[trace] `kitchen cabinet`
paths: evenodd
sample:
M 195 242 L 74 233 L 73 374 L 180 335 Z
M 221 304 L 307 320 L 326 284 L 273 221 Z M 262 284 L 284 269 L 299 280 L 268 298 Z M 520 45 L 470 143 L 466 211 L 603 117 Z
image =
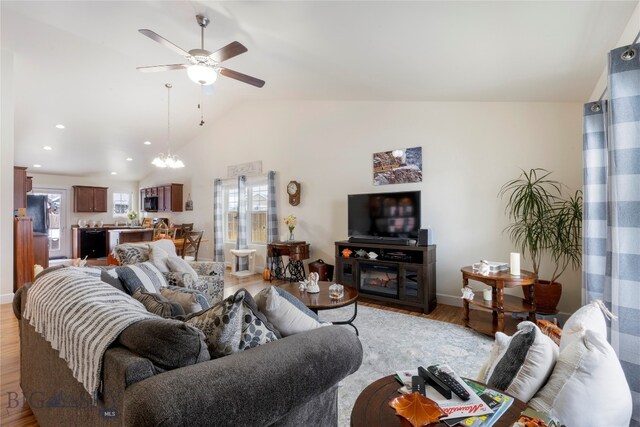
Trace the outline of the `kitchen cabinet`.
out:
M 49 238 L 47 233 L 43 233 L 33 232 L 34 252 L 34 262 L 46 269 L 49 265 Z
M 27 168 L 23 167 L 14 166 L 14 204 L 13 209 L 16 210 L 19 208 L 27 208 L 27 191 L 28 193 Z
M 73 186 L 74 190 L 74 212 L 107 212 L 107 200 L 108 188 L 104 187 L 80 186 Z
M 159 186 L 140 189 L 141 200 L 143 204 L 144 197 L 157 197 L 158 203 L 158 207 L 157 212 L 183 212 L 183 184 L 172 183 Z

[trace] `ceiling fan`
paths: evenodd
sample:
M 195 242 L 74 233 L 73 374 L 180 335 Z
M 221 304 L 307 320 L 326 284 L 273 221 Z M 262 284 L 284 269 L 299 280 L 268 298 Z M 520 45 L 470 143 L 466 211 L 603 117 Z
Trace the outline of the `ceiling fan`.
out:
M 211 20 L 202 15 L 197 15 L 196 17 L 198 24 L 201 28 L 201 49 L 190 49 L 188 52 L 152 31 L 148 29 L 139 29 L 140 33 L 163 45 L 173 51 L 183 56 L 189 62 L 185 64 L 172 64 L 152 66 L 136 67 L 140 72 L 153 72 L 186 69 L 189 77 L 192 81 L 201 85 L 211 85 L 216 81 L 218 73 L 222 75 L 260 88 L 264 86 L 264 81 L 221 66 L 220 63 L 248 51 L 247 48 L 239 42 L 235 41 L 219 49 L 213 53 L 204 49 L 204 30 Z

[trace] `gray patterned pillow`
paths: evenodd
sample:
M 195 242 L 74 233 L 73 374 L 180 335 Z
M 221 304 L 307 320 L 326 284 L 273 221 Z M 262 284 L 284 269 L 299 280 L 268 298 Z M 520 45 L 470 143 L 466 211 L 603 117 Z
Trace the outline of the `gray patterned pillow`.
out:
M 234 295 L 229 297 L 207 310 L 186 317 L 185 322 L 203 331 L 211 357 L 217 358 L 255 347 L 275 340 L 279 338 L 279 332 L 269 324 L 263 314 L 259 312 L 251 295 L 245 289 L 241 289 Z
M 144 245 L 136 244 L 119 244 L 114 249 L 114 257 L 121 265 L 125 265 L 141 263 L 149 260 L 150 255 L 150 247 L 148 244 Z
M 133 297 L 144 305 L 148 312 L 155 314 L 164 318 L 168 318 L 186 314 L 183 308 L 179 303 L 174 303 L 170 301 L 161 294 L 146 292 L 139 288 L 134 292 Z
M 163 276 L 151 262 L 145 262 L 138 264 L 119 267 L 116 270 L 118 277 L 124 284 L 127 289 L 129 294 L 133 295 L 136 290 L 141 287 L 145 290 L 152 293 L 158 293 L 161 287 L 166 286 L 167 284 Z

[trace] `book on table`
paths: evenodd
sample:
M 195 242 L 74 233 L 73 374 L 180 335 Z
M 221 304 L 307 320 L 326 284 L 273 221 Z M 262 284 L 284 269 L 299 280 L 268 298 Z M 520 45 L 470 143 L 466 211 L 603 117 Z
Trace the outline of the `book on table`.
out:
M 445 364 L 438 364 L 439 369 L 452 375 L 467 391 L 470 395 L 470 399 L 466 401 L 461 400 L 457 395 L 453 394 L 451 399 L 444 398 L 440 393 L 430 386 L 425 387 L 425 396 L 438 404 L 447 415 L 441 420 L 447 420 L 453 418 L 467 418 L 471 416 L 477 416 L 491 414 L 494 412 L 467 383 L 458 376 L 450 367 Z M 398 391 L 401 393 L 411 393 L 411 377 L 419 374 L 416 368 L 413 370 L 402 370 L 396 372 L 396 379 L 404 385 Z

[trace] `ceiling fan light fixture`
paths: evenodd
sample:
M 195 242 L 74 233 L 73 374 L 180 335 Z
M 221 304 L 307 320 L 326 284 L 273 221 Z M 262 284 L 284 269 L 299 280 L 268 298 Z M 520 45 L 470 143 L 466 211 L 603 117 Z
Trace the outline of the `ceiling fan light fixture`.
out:
M 194 82 L 201 85 L 209 85 L 213 84 L 216 80 L 218 75 L 216 71 L 211 67 L 205 65 L 199 64 L 195 64 L 188 66 L 187 71 L 188 77 Z

